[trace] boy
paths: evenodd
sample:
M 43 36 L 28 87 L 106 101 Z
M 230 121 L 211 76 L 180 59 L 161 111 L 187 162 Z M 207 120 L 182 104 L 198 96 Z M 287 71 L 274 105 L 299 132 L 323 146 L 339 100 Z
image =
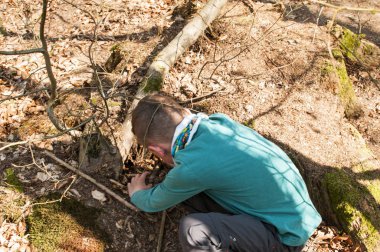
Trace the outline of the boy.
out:
M 147 96 L 139 102 L 132 115 L 132 131 L 137 136 L 137 141 L 166 163 L 173 166 L 163 182 L 153 187 L 145 184 L 146 173 L 137 176 L 127 185 L 132 202 L 140 209 L 147 212 L 161 211 L 184 201 L 194 212 L 181 219 L 179 230 L 180 241 L 183 251 L 300 251 L 322 219 L 310 200 L 305 184 L 297 169 L 286 154 L 277 146 L 253 130 L 238 123 L 223 114 L 214 114 L 208 117 L 202 114 L 195 115 L 180 106 L 171 98 L 157 94 Z

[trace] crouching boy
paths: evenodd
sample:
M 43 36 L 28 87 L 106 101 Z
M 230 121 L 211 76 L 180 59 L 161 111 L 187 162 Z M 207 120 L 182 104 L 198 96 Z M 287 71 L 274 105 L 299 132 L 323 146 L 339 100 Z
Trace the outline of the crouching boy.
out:
M 237 251 L 241 252 L 266 251 L 301 251 L 303 246 L 322 220 L 310 199 L 304 182 L 298 170 L 289 158 L 280 148 L 251 129 L 240 124 L 222 114 L 215 114 L 208 116 L 201 114 L 194 114 L 179 105 L 171 98 L 157 94 L 146 97 L 139 102 L 132 115 L 132 127 L 138 143 L 142 144 L 154 154 L 173 167 L 161 183 L 153 187 L 145 183 L 146 173 L 136 176 L 128 185 L 131 202 L 143 211 L 152 212 L 162 211 L 184 201 L 192 213 L 182 218 L 179 229 L 179 238 L 183 251 Z

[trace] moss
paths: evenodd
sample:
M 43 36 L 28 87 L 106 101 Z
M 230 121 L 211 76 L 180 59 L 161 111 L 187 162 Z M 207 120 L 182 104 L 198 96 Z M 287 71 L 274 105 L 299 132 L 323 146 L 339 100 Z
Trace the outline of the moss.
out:
M 323 76 L 327 76 L 331 74 L 334 74 L 335 72 L 335 70 L 334 66 L 329 62 L 327 61 L 322 65 L 321 70 L 321 75 Z
M 347 71 L 344 63 L 340 63 L 336 68 L 336 72 L 338 75 L 340 81 L 339 86 L 339 95 L 342 101 L 345 106 L 345 113 L 346 117 L 351 118 L 360 116 L 361 112 L 361 108 L 359 107 L 357 103 L 357 99 L 353 88 L 353 85 L 347 73 Z
M 380 203 L 380 180 L 376 180 L 378 181 L 374 181 L 369 185 L 367 187 L 369 191 L 379 205 Z
M 155 91 L 159 91 L 161 89 L 163 82 L 163 78 L 161 74 L 156 74 L 149 77 L 145 80 L 144 87 L 143 89 L 145 93 L 150 93 Z
M 337 48 L 333 48 L 335 49 L 332 49 L 332 54 L 334 58 L 338 60 L 339 59 L 343 59 L 343 55 L 341 50 Z
M 6 30 L 2 25 L 1 19 L 0 21 L 0 34 L 5 36 L 6 35 L 8 34 Z
M 380 235 L 378 230 L 380 225 L 380 216 L 376 209 L 377 209 L 376 202 L 370 199 L 372 197 L 369 191 L 343 171 L 335 171 L 325 175 L 324 182 L 328 192 L 333 210 L 345 230 L 353 234 L 366 246 L 369 251 L 372 251 L 377 244 L 377 241 L 380 239 Z
M 118 107 L 122 105 L 122 103 L 120 102 L 109 100 L 108 99 L 107 103 L 109 107 Z
M 363 51 L 364 55 L 373 55 L 375 50 L 375 48 L 372 44 L 366 43 L 363 46 Z
M 340 39 L 340 50 L 341 48 L 343 54 L 352 61 L 357 61 L 357 53 L 356 53 L 361 44 L 361 39 L 365 36 L 361 34 L 358 35 L 346 28 L 343 28 L 342 35 Z
M 9 34 L 8 33 L 6 29 L 3 24 L 3 21 L 0 17 L 0 34 L 5 36 Z
M 105 64 L 105 68 L 107 72 L 111 72 L 114 71 L 121 61 L 123 60 L 123 56 L 121 52 L 121 45 L 119 44 L 115 44 L 115 45 L 111 47 L 111 52 L 112 52 L 110 56 L 107 60 Z
M 345 66 L 344 59 L 339 49 L 334 52 L 334 54 L 337 60 L 334 65 L 330 62 L 326 62 L 321 69 L 321 74 L 324 76 L 332 74 L 338 76 L 338 91 L 340 99 L 343 104 L 346 117 L 349 118 L 357 118 L 362 114 L 362 110 L 359 104 L 358 105 L 356 94 L 355 94 L 352 82 L 349 77 Z
M 77 201 L 70 199 L 63 199 L 63 202 L 47 203 L 34 206 L 32 214 L 28 216 L 29 232 L 32 245 L 39 251 L 104 251 L 105 244 L 108 240 L 107 234 L 97 227 L 95 221 L 100 213 L 98 209 L 86 207 Z M 38 202 L 45 202 L 58 197 L 54 195 L 46 198 L 41 198 Z
M 91 96 L 90 101 L 92 105 L 97 105 L 99 101 L 97 97 L 92 97 Z
M 13 169 L 12 168 L 8 168 L 4 170 L 5 174 L 5 179 L 8 185 L 10 185 L 12 188 L 13 189 L 18 192 L 23 192 L 23 188 L 22 184 L 19 180 L 15 174 Z
M 121 49 L 121 45 L 122 44 L 118 43 L 114 45 L 113 45 L 110 50 L 112 52 L 116 51 L 120 51 Z
M 101 140 L 99 134 L 92 134 L 91 136 L 90 134 L 88 141 L 87 149 L 86 151 L 88 156 L 92 158 L 98 158 L 101 151 Z
M 245 122 L 243 122 L 243 126 L 244 125 L 250 128 L 255 129 L 256 125 L 255 124 L 255 120 L 252 118 L 250 119 Z

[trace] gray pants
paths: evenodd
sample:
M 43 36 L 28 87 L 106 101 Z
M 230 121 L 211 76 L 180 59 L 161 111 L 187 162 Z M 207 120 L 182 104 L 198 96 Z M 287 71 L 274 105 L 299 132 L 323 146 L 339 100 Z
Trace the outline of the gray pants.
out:
M 275 227 L 269 224 L 260 221 L 252 216 L 244 215 L 233 215 L 221 207 L 204 194 L 199 194 L 184 203 L 192 213 L 182 218 L 180 222 L 179 233 L 179 239 L 184 252 L 212 251 L 225 252 L 246 252 L 287 251 L 291 252 L 296 251 L 301 251 L 303 247 L 292 247 L 282 244 L 278 237 Z

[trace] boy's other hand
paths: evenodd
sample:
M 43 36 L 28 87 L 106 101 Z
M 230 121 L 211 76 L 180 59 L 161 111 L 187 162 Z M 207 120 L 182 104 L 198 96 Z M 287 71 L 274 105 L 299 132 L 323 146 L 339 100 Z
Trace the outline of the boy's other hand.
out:
M 146 184 L 145 181 L 146 177 L 149 173 L 147 172 L 145 172 L 141 174 L 138 174 L 134 177 L 132 178 L 130 183 L 128 183 L 127 188 L 128 186 L 128 191 L 130 198 L 136 192 L 140 190 L 145 190 L 150 188 L 153 186 L 150 184 Z

